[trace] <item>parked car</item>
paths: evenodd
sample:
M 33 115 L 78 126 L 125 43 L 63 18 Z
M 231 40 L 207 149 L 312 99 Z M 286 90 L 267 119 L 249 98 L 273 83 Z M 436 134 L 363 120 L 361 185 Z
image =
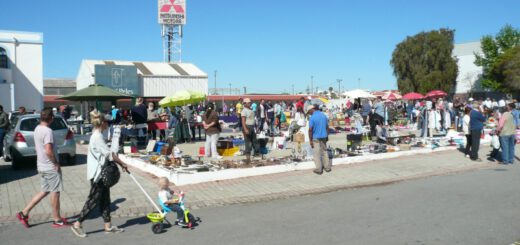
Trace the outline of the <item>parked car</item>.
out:
M 35 159 L 36 155 L 34 140 L 34 131 L 40 122 L 40 114 L 29 114 L 27 115 L 23 115 L 12 118 L 11 127 L 4 140 L 4 159 L 7 161 L 12 161 L 12 165 L 14 169 L 20 168 L 26 158 L 31 158 Z M 50 126 L 53 131 L 54 143 L 57 148 L 57 153 L 61 164 L 64 160 L 70 164 L 75 164 L 76 160 L 76 144 L 74 139 L 74 135 L 63 118 L 57 115 Z

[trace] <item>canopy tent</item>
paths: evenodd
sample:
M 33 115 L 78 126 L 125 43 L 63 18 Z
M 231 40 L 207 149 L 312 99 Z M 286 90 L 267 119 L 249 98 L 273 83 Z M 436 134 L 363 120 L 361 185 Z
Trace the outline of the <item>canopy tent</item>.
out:
M 347 97 L 356 99 L 357 98 L 375 98 L 375 96 L 364 90 L 358 89 L 355 90 L 347 91 L 342 94 Z
M 134 98 L 132 97 L 115 91 L 102 85 L 98 84 L 93 84 L 88 87 L 66 95 L 58 98 L 59 99 L 71 101 L 114 101 L 120 99 Z
M 177 92 L 170 96 L 168 96 L 159 101 L 159 105 L 162 107 L 166 107 L 183 106 L 189 104 L 197 103 L 205 100 L 206 99 L 206 95 L 200 92 L 183 90 L 185 91 L 181 91 Z

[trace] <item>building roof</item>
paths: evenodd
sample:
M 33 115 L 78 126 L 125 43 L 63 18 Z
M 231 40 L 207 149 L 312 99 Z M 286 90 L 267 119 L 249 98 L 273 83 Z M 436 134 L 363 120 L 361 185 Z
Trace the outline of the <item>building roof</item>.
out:
M 478 40 L 477 42 L 472 42 L 459 44 L 455 44 L 454 46 L 453 55 L 458 57 L 459 56 L 475 55 L 473 54 L 476 53 L 480 54 L 482 53 L 481 44 Z
M 83 60 L 82 63 L 87 65 L 89 70 L 91 74 L 94 74 L 95 69 L 95 65 L 118 65 L 135 66 L 137 69 L 139 75 L 144 76 L 171 76 L 180 77 L 184 76 L 201 77 L 207 78 L 209 76 L 196 66 L 190 63 L 178 63 L 156 62 L 127 61 L 96 60 Z
M 307 98 L 309 96 L 307 95 L 295 95 L 273 94 L 246 94 L 244 95 L 208 95 L 207 97 L 208 101 L 238 101 L 240 98 L 245 99 L 243 98 L 248 98 L 254 101 L 266 100 L 267 101 L 295 101 L 303 97 Z M 317 98 L 320 96 L 310 96 L 313 98 Z
M 47 78 L 43 80 L 44 87 L 72 87 L 76 88 L 76 82 L 74 79 L 58 78 Z

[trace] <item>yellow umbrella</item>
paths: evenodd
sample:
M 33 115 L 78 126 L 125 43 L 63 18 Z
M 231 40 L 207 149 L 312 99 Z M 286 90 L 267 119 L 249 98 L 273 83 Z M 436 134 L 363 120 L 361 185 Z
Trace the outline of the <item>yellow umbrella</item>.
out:
M 206 96 L 206 95 L 200 92 L 184 90 L 185 91 L 181 91 L 177 92 L 170 96 L 168 96 L 159 101 L 159 105 L 163 107 L 183 106 L 183 105 L 195 103 L 205 100 Z
M 324 104 L 328 104 L 329 102 L 330 101 L 322 97 L 321 97 L 317 99 L 321 100 Z

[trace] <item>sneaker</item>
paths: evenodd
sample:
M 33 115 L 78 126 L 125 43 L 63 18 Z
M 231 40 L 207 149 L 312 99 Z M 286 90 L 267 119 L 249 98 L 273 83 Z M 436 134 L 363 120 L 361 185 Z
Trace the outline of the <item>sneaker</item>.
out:
M 176 223 L 176 225 L 184 227 L 188 225 L 185 221 L 184 223 L 184 220 L 177 220 Z
M 59 222 L 54 221 L 53 220 L 52 227 L 57 228 L 62 228 L 68 226 L 70 226 L 71 225 L 66 218 L 62 218 L 62 220 L 58 221 Z
M 472 159 L 473 161 L 478 162 L 482 162 L 482 159 L 480 158 L 476 158 L 478 159 Z
M 29 217 L 28 215 L 24 215 L 21 211 L 17 213 L 16 216 L 23 225 L 27 228 L 31 227 L 30 226 L 28 222 Z
M 331 169 L 324 169 L 325 172 L 331 172 Z
M 324 174 L 323 173 L 323 172 L 318 170 L 313 170 L 314 173 L 318 175 Z
M 470 158 L 470 155 L 466 154 L 465 156 L 466 158 Z
M 83 238 L 87 237 L 87 235 L 82 228 L 83 227 L 77 227 L 73 225 L 72 224 L 71 229 L 75 235 L 81 238 Z
M 125 230 L 116 226 L 112 226 L 108 229 L 109 230 L 105 229 L 105 233 L 108 234 L 112 234 L 125 232 L 123 231 Z

